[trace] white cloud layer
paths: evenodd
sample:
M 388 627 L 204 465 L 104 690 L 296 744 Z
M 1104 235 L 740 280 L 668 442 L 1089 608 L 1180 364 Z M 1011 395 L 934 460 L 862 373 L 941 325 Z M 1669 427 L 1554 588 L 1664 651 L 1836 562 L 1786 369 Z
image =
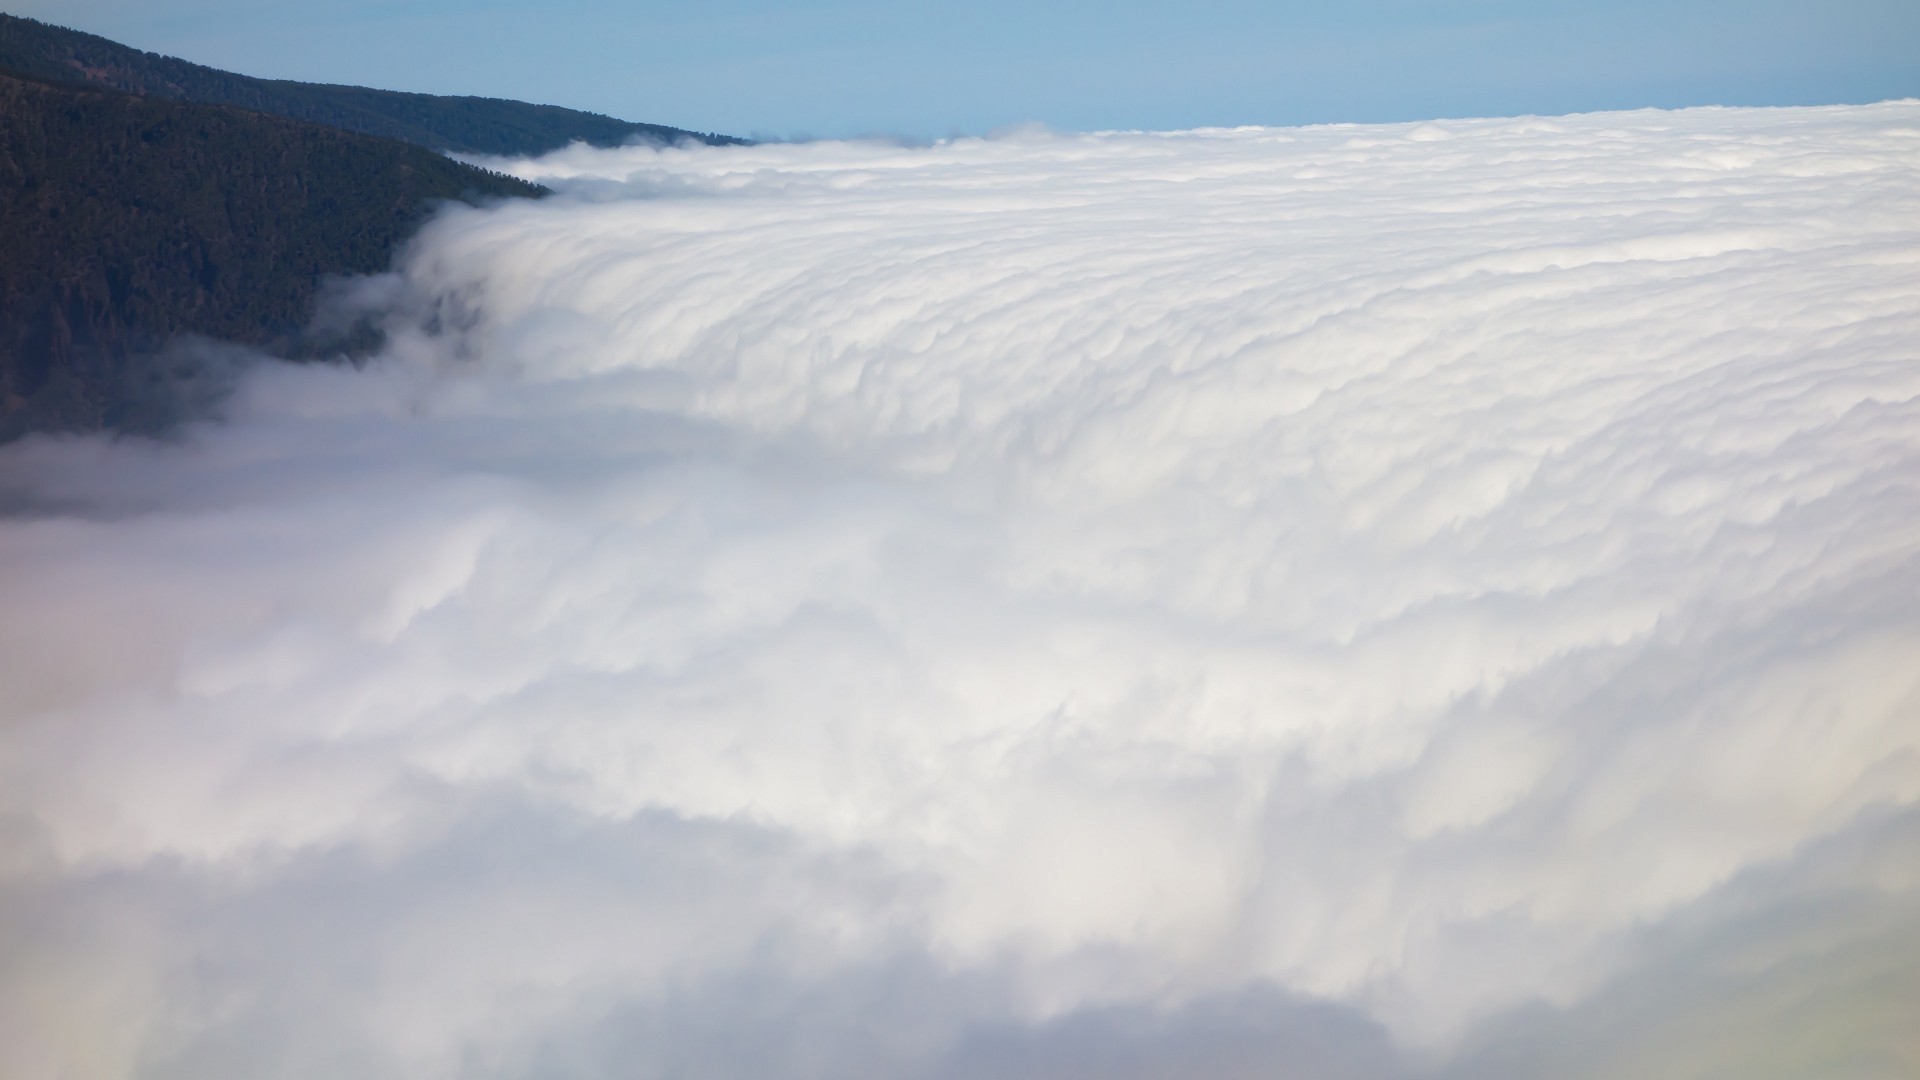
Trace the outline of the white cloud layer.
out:
M 389 327 L 386 352 L 365 369 L 267 364 L 244 382 L 226 420 L 171 443 L 30 440 L 0 454 L 0 1074 L 135 1077 L 1904 1076 L 1920 1061 L 1920 569 L 1920 103 L 1849 108 L 1649 113 L 1371 127 L 1003 137 L 914 149 L 858 144 L 567 152 L 510 167 L 559 188 L 556 199 L 443 213 L 390 274 L 345 290 Z

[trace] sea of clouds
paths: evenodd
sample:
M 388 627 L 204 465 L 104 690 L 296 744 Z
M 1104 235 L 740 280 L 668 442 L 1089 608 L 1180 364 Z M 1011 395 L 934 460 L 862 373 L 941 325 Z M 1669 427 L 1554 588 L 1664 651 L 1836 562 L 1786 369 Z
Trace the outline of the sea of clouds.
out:
M 41 437 L 0 450 L 0 1074 L 66 1078 L 837 1077 L 1905 1077 L 1920 1061 L 1920 383 L 1920 102 L 1862 107 L 1629 113 L 1388 126 L 1057 135 L 1031 130 L 915 148 L 860 143 L 569 151 L 498 165 L 556 188 L 555 198 L 440 213 L 386 276 L 341 285 L 332 314 L 379 322 L 387 343 L 365 366 L 261 364 L 214 422 L 165 442 Z

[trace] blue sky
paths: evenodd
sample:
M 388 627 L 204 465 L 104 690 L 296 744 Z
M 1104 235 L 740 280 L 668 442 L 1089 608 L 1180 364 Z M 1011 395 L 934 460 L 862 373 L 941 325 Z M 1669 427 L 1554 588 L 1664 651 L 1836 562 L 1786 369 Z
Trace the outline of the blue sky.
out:
M 306 0 L 11 0 L 6 10 L 99 33 L 136 46 L 252 74 L 445 93 L 475 93 L 549 102 L 693 128 L 773 136 L 891 133 L 930 138 L 1033 120 L 1068 129 L 1370 121 L 1702 104 L 1816 104 L 1920 96 L 1920 0 L 1347 0 L 1142 2 L 1122 0 L 928 2 L 719 0 L 675 4 L 572 0 Z

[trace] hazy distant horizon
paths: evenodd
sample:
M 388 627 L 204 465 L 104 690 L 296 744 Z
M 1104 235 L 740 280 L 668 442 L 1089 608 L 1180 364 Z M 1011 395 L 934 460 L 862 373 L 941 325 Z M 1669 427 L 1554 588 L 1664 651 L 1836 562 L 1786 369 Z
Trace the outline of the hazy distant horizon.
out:
M 1920 95 L 1920 6 L 1900 0 L 1837 0 L 1817 5 L 1781 0 L 1631 0 L 1610 4 L 1497 0 L 1445 5 L 1389 0 L 1273 5 L 1232 0 L 1190 5 L 954 3 L 922 5 L 852 2 L 794 5 L 755 0 L 697 6 L 574 0 L 563 3 L 331 0 L 293 7 L 224 0 L 12 0 L 7 10 L 241 74 L 432 93 L 506 97 L 602 112 L 625 119 L 760 138 L 895 136 L 923 140 L 1037 122 L 1062 131 L 1149 130 L 1548 115 L 1654 107 L 1861 104 Z

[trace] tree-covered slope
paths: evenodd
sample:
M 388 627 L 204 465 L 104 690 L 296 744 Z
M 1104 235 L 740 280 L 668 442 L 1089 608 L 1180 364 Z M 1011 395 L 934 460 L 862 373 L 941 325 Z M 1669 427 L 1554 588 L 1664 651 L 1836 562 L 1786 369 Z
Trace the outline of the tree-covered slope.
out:
M 0 379 L 0 440 L 31 430 L 147 427 L 161 349 L 184 334 L 262 345 L 285 345 L 306 322 L 323 275 L 378 272 L 438 200 L 539 194 L 538 186 L 464 165 L 418 146 L 223 106 L 184 103 L 0 75 Z
M 410 142 L 443 152 L 500 155 L 535 155 L 579 141 L 606 147 L 642 140 L 670 142 L 691 139 L 713 144 L 737 143 L 742 140 L 659 125 L 634 123 L 598 114 L 503 99 L 441 96 L 248 77 L 134 49 L 103 38 L 19 17 L 0 14 L 0 67 L 40 79 L 83 83 L 154 97 L 233 106 Z

